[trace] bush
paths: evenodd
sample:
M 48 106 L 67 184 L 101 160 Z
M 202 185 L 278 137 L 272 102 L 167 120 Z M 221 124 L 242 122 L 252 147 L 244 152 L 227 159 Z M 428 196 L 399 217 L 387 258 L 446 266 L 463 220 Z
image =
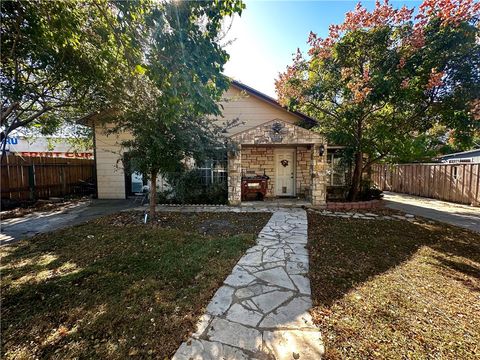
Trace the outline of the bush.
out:
M 194 169 L 181 174 L 176 173 L 176 174 L 168 176 L 171 187 L 171 190 L 164 191 L 158 193 L 158 202 L 161 203 L 186 204 L 226 204 L 228 200 L 227 183 L 206 184 L 202 183 L 202 179 L 200 171 Z
M 348 186 L 327 186 L 327 201 L 346 201 L 349 188 Z
M 357 200 L 363 201 L 378 200 L 382 198 L 383 196 L 383 191 L 373 186 L 372 185 L 370 181 L 363 181 L 361 187 L 361 191 L 359 195 L 359 199 Z

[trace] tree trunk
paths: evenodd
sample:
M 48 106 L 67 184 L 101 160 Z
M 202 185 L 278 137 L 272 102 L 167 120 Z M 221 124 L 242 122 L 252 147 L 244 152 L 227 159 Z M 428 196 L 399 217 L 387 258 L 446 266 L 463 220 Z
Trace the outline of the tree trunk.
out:
M 356 201 L 358 197 L 359 191 L 360 193 L 360 188 L 362 177 L 362 170 L 363 164 L 362 153 L 361 151 L 357 151 L 355 155 L 355 165 L 353 174 L 352 179 L 352 181 L 348 196 L 348 200 L 351 201 Z
M 159 173 L 155 170 L 151 172 L 151 176 L 150 178 L 151 182 L 150 189 L 150 198 L 149 209 L 150 217 L 152 220 L 155 216 L 156 205 L 157 199 L 157 191 L 156 187 L 157 173 Z

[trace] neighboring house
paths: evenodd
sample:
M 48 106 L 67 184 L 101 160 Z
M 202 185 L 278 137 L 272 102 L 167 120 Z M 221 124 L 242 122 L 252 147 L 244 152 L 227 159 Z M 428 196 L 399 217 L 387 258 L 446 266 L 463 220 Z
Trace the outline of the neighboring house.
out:
M 440 162 L 451 163 L 479 163 L 480 161 L 480 149 L 476 149 L 472 150 L 450 154 L 439 157 Z
M 321 134 L 296 125 L 299 121 L 314 124 L 315 120 L 301 113 L 288 111 L 273 99 L 239 82 L 234 81 L 224 95 L 224 100 L 221 104 L 223 108 L 223 118 L 216 121 L 223 121 L 238 118 L 241 124 L 229 131 L 229 135 L 238 145 L 238 150 L 234 153 L 228 154 L 228 159 L 223 162 L 226 166 L 222 167 L 222 161 L 212 162 L 216 165 L 208 169 L 200 168 L 207 174 L 219 174 L 227 179 L 229 204 L 239 204 L 241 200 L 241 181 L 244 174 L 269 175 L 267 197 L 305 197 L 314 205 L 323 205 L 326 201 L 326 186 L 336 179 L 339 186 L 343 184 L 344 174 L 340 173 L 334 176 L 333 165 L 339 163 L 335 157 L 336 150 L 328 152 L 326 140 Z M 97 174 L 98 198 L 103 199 L 119 199 L 128 197 L 132 191 L 132 179 L 130 174 L 126 176 L 123 165 L 119 160 L 122 150 L 119 142 L 130 137 L 128 133 L 106 135 L 106 130 L 111 126 L 94 124 L 95 142 L 95 155 Z

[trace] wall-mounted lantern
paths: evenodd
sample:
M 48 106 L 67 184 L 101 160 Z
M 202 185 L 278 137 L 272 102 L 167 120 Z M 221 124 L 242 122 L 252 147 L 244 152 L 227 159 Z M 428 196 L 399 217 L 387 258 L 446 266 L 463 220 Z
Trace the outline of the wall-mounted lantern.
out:
M 322 143 L 319 147 L 319 156 L 323 156 L 325 151 L 325 147 Z

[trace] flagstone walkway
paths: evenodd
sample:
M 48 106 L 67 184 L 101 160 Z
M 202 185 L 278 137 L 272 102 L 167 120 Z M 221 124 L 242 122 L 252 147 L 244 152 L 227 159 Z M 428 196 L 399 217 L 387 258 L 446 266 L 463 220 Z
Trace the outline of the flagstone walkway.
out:
M 306 276 L 308 271 L 307 234 L 307 217 L 304 209 L 277 209 L 258 236 L 257 243 L 239 261 L 212 299 L 198 325 L 196 331 L 187 342 L 183 342 L 172 359 L 177 360 L 257 359 L 262 360 L 305 359 L 319 359 L 324 351 L 320 331 L 314 325 L 308 311 L 312 307 L 310 283 Z

